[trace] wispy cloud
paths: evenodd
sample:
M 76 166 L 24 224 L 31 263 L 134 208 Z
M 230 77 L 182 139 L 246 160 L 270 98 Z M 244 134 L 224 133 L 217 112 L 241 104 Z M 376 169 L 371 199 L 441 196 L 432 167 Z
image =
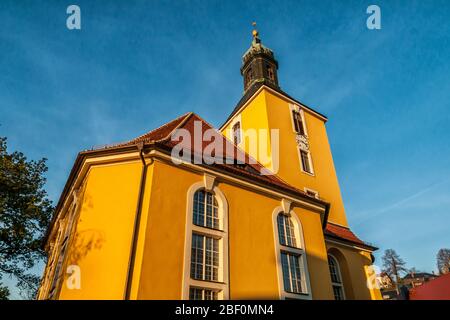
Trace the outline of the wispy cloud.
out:
M 409 207 L 415 205 L 411 203 L 414 199 L 418 199 L 425 195 L 434 189 L 447 183 L 450 179 L 445 179 L 438 182 L 432 184 L 414 193 L 399 199 L 393 203 L 383 207 L 375 209 L 362 212 L 354 219 L 359 221 L 353 225 L 358 226 L 369 220 L 372 220 L 382 215 L 395 210 L 398 210 L 406 206 Z

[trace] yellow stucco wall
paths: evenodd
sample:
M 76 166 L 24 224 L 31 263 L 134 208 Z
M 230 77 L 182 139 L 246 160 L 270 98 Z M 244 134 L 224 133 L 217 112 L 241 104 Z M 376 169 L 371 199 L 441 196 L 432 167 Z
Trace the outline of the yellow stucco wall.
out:
M 240 117 L 242 131 L 244 136 L 249 129 L 279 129 L 279 165 L 276 174 L 290 184 L 304 191 L 304 187 L 318 191 L 321 198 L 331 204 L 329 216 L 329 221 L 348 227 L 346 215 L 326 130 L 325 121 L 308 110 L 304 109 L 304 116 L 314 171 L 314 175 L 309 175 L 302 172 L 296 140 L 296 135 L 292 126 L 290 104 L 289 100 L 266 89 L 262 89 L 248 104 L 245 108 L 233 117 Z M 349 266 L 347 271 L 352 283 L 348 288 L 349 292 L 346 298 L 355 299 L 378 299 L 380 295 L 379 290 L 369 290 L 366 285 L 368 274 L 367 268 L 370 264 L 370 253 L 344 247 L 342 251 L 347 260 Z M 243 149 L 258 160 L 260 160 L 260 154 L 253 149 L 245 139 L 246 144 L 240 144 Z M 316 285 L 321 281 L 312 280 L 313 292 L 326 292 L 326 284 Z M 313 270 L 317 270 L 322 266 L 321 261 L 327 257 L 323 256 L 324 250 L 320 249 L 316 254 L 319 262 L 317 267 L 308 266 Z M 232 121 L 221 130 L 230 139 L 232 139 Z M 261 161 L 265 165 L 274 171 L 274 161 L 269 162 L 269 165 Z M 322 276 L 328 272 L 328 266 L 317 273 Z M 308 252 L 308 260 L 314 261 L 312 252 Z M 268 148 L 271 156 L 275 155 L 274 149 Z M 305 240 L 311 236 L 310 232 L 305 232 Z M 324 299 L 329 297 L 329 292 L 323 294 Z M 312 248 L 319 248 L 321 244 L 317 243 Z M 322 238 L 322 247 L 326 246 Z M 319 297 L 315 293 L 315 299 Z M 275 142 L 270 140 L 269 144 Z
M 72 264 L 81 267 L 81 289 L 68 289 L 63 282 L 59 299 L 124 299 L 142 163 L 136 160 L 125 162 L 117 162 L 106 165 L 93 165 L 85 177 L 81 208 L 65 267 Z M 203 181 L 203 173 L 180 167 L 156 158 L 154 162 L 147 158 L 149 164 L 147 173 L 131 291 L 131 299 L 182 299 L 184 275 L 186 226 L 192 222 L 187 220 L 187 192 L 193 184 Z M 273 215 L 274 209 L 280 206 L 281 198 L 217 178 L 217 186 L 224 195 L 228 203 L 229 269 L 229 291 L 231 299 L 279 299 L 279 288 L 283 289 L 283 284 L 278 282 Z M 334 167 L 324 121 L 305 110 L 306 123 L 315 175 L 311 176 L 301 172 L 288 101 L 264 89 L 240 114 L 242 129 L 279 129 L 279 166 L 277 174 L 287 182 L 301 189 L 305 187 L 319 191 L 321 198 L 331 203 L 330 221 L 347 226 L 344 208 Z M 293 209 L 302 224 L 311 290 L 313 299 L 333 299 L 333 295 L 326 254 L 333 251 L 342 261 L 342 273 L 347 283 L 344 288 L 348 299 L 379 299 L 379 291 L 367 289 L 366 282 L 370 260 L 370 253 L 339 245 L 325 242 L 320 214 L 294 204 Z M 248 140 L 244 149 L 260 160 L 260 155 L 249 147 Z M 260 161 L 270 169 L 274 169 L 274 161 Z M 268 147 L 272 141 L 265 141 L 269 157 L 273 151 Z M 231 123 L 223 132 L 229 135 Z
M 123 299 L 131 242 L 131 238 L 136 208 L 139 182 L 141 171 L 141 164 L 138 160 L 132 163 L 117 163 L 110 165 L 92 166 L 86 178 L 87 180 L 74 238 L 68 249 L 68 256 L 66 265 L 79 265 L 81 273 L 81 289 L 68 289 L 65 284 L 67 277 L 66 273 L 61 289 L 59 299 Z
M 279 162 L 278 171 L 274 170 L 273 161 L 261 161 L 260 154 L 255 152 L 248 143 L 241 145 L 245 150 L 264 165 L 274 171 L 280 178 L 303 191 L 305 187 L 318 191 L 321 198 L 332 204 L 329 216 L 329 221 L 347 226 L 347 221 L 343 203 L 326 130 L 325 123 L 322 119 L 305 110 L 305 119 L 314 171 L 314 177 L 302 172 L 295 135 L 292 126 L 291 113 L 288 100 L 272 93 L 265 88 L 240 112 L 234 116 L 241 116 L 241 128 L 245 134 L 250 129 L 279 129 Z M 231 140 L 231 122 L 221 131 Z M 270 156 L 275 156 L 276 152 L 268 147 Z
M 289 183 L 297 187 L 302 190 L 306 187 L 318 191 L 321 198 L 331 203 L 331 207 L 329 215 L 329 221 L 347 226 L 347 221 L 337 177 L 326 131 L 325 122 L 316 116 L 306 111 L 304 113 L 314 171 L 314 176 L 303 173 L 300 168 L 300 162 L 294 133 L 292 127 L 291 116 L 288 102 L 272 93 L 266 92 L 266 102 L 268 110 L 269 124 L 270 128 L 279 128 L 280 132 L 280 165 L 279 176 Z
M 370 253 L 366 251 L 358 250 L 334 243 L 327 243 L 327 251 L 331 254 L 338 260 L 341 273 L 343 278 L 345 294 L 347 299 L 370 300 L 376 300 L 381 299 L 381 294 L 379 290 L 374 288 L 369 288 L 367 280 L 369 276 L 367 268 L 372 264 L 371 260 Z
M 71 264 L 78 265 L 81 271 L 81 289 L 68 289 L 64 282 L 58 299 L 123 299 L 130 255 L 131 241 L 142 164 L 138 161 L 128 163 L 93 166 L 87 174 L 79 217 L 74 238 L 69 248 L 66 266 Z M 186 222 L 187 198 L 187 192 L 193 184 L 203 181 L 203 173 L 191 171 L 157 159 L 148 168 L 134 272 L 131 299 L 180 299 L 182 296 Z M 271 195 L 261 193 L 217 178 L 217 186 L 226 197 L 229 211 L 229 286 L 231 299 L 278 299 L 282 283 L 278 284 L 273 218 L 273 210 L 280 205 L 281 199 Z M 301 222 L 313 299 L 333 299 L 327 260 L 327 250 L 334 250 L 336 246 L 325 246 L 320 215 L 297 205 L 292 208 Z M 365 276 L 363 265 L 370 265 L 370 255 L 342 247 L 338 247 L 346 261 L 343 273 L 348 273 L 351 285 L 346 287 L 348 298 L 370 299 L 371 294 L 365 286 Z
M 180 299 L 182 294 L 185 230 L 187 200 L 186 196 L 189 186 L 202 181 L 204 175 L 180 169 L 172 165 L 155 161 L 150 204 L 147 212 L 148 220 L 138 294 L 137 299 Z M 230 299 L 265 298 L 279 299 L 272 216 L 273 210 L 280 205 L 280 200 L 224 182 L 219 179 L 217 186 L 225 195 L 229 208 L 229 249 Z M 317 299 L 332 299 L 331 284 L 329 276 L 325 244 L 321 230 L 321 220 L 318 214 L 302 208 L 294 208 L 302 223 L 313 297 Z M 179 196 L 169 198 L 168 194 Z

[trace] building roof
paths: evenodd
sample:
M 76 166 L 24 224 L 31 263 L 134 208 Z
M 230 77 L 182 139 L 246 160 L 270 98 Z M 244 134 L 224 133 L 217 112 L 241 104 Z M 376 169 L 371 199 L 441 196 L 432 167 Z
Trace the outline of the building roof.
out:
M 171 140 L 172 135 L 179 129 L 186 129 L 190 134 L 191 138 L 190 145 L 195 146 L 194 138 L 195 134 L 194 131 L 195 121 L 201 128 L 201 134 L 202 138 L 206 130 L 210 130 L 214 137 L 214 141 L 221 140 L 224 148 L 219 149 L 217 154 L 213 153 L 211 155 L 217 158 L 223 159 L 223 164 L 214 163 L 209 165 L 203 162 L 203 157 L 201 165 L 214 167 L 251 180 L 257 182 L 280 189 L 280 191 L 287 191 L 301 197 L 307 197 L 308 201 L 316 202 L 322 205 L 329 205 L 326 202 L 310 197 L 302 190 L 300 190 L 289 184 L 273 173 L 267 174 L 260 174 L 264 170 L 268 173 L 270 172 L 263 166 L 219 132 L 203 119 L 195 113 L 188 113 L 167 123 L 160 127 L 129 141 L 105 147 L 104 149 L 135 145 L 140 142 L 146 143 L 153 143 L 170 151 L 180 142 Z M 201 156 L 207 147 L 211 142 L 202 140 L 201 150 L 190 149 L 192 156 L 197 155 Z M 231 155 L 226 154 L 226 150 L 234 150 Z
M 158 147 L 170 153 L 179 142 L 171 139 L 172 135 L 179 129 L 184 129 L 190 133 L 191 141 L 191 146 L 195 146 L 194 140 L 195 134 L 195 123 L 201 127 L 201 132 L 202 138 L 205 131 L 209 129 L 213 129 L 214 141 L 221 140 L 224 146 L 221 150 L 233 150 L 232 157 L 220 151 L 216 154 L 210 154 L 215 157 L 224 159 L 222 164 L 217 163 L 207 164 L 203 162 L 197 165 L 212 168 L 245 179 L 251 183 L 265 186 L 280 192 L 302 198 L 307 201 L 325 207 L 326 213 L 323 221 L 326 226 L 323 232 L 327 237 L 357 245 L 372 250 L 378 249 L 360 240 L 349 228 L 327 222 L 327 216 L 330 205 L 328 202 L 308 196 L 303 190 L 300 190 L 289 184 L 275 174 L 261 174 L 262 170 L 266 170 L 263 166 L 219 132 L 203 119 L 194 113 L 190 112 L 183 115 L 165 124 L 134 139 L 121 143 L 105 146 L 104 147 L 80 152 L 72 169 L 56 208 L 56 212 L 58 212 L 70 187 L 73 182 L 80 167 L 84 157 L 99 154 L 116 150 L 128 150 L 141 143 L 145 145 L 150 145 Z M 199 151 L 194 147 L 191 151 L 192 158 L 202 154 L 205 149 L 211 142 L 203 140 Z
M 220 165 L 216 164 L 212 165 L 227 171 L 252 180 L 261 182 L 285 191 L 290 191 L 298 195 L 309 197 L 308 201 L 314 199 L 306 195 L 304 191 L 298 189 L 284 181 L 275 174 L 267 175 L 263 175 L 259 174 L 264 167 L 220 133 L 217 131 L 217 138 L 223 140 L 224 149 L 221 150 L 227 150 L 226 143 L 234 150 L 234 164 L 226 164 Z M 127 142 L 121 145 L 132 145 L 141 142 L 147 143 L 157 141 L 171 150 L 178 142 L 172 141 L 170 137 L 174 133 L 176 129 L 185 129 L 191 133 L 192 140 L 194 136 L 194 122 L 199 121 L 202 125 L 202 136 L 206 129 L 213 129 L 213 127 L 203 119 L 194 113 L 188 113 L 164 125 L 137 138 Z M 325 234 L 331 237 L 372 249 L 376 248 L 358 238 L 349 228 L 328 222 L 325 229 Z M 236 165 L 236 154 L 240 154 L 242 158 L 245 158 L 245 165 Z M 202 146 L 202 152 L 207 145 L 211 142 L 204 142 Z M 190 145 L 194 145 L 193 140 Z
M 328 237 L 329 237 L 341 240 L 373 250 L 379 249 L 367 243 L 358 238 L 348 227 L 346 227 L 329 222 L 328 222 L 324 231 L 324 234 Z
M 411 289 L 409 296 L 410 300 L 450 300 L 450 273 L 442 275 L 419 286 Z
M 434 278 L 438 276 L 436 275 L 431 273 L 423 272 L 409 272 L 409 273 L 405 275 L 402 279 L 406 280 L 408 279 L 425 278 Z

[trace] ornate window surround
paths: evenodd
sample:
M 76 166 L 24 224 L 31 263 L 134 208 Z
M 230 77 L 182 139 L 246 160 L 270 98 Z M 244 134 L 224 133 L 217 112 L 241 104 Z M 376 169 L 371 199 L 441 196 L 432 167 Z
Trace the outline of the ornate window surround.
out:
M 297 215 L 291 208 L 291 202 L 284 199 L 281 202 L 281 206 L 274 208 L 272 215 L 272 221 L 274 233 L 275 251 L 278 279 L 279 297 L 281 299 L 294 299 L 311 300 L 312 298 L 311 288 L 309 276 L 309 271 L 307 263 L 306 248 L 305 248 L 302 225 Z M 292 293 L 284 291 L 283 273 L 282 269 L 281 254 L 282 251 L 288 253 L 300 255 L 299 263 L 301 268 L 302 284 L 306 289 L 304 293 Z M 287 247 L 280 244 L 278 231 L 277 218 L 280 213 L 284 213 L 288 212 L 288 216 L 290 216 L 294 225 L 294 229 L 298 248 Z
M 296 143 L 297 147 L 297 151 L 301 172 L 309 175 L 314 176 L 314 169 L 313 162 L 310 150 L 310 146 L 309 142 L 307 125 L 306 123 L 303 109 L 299 106 L 294 104 L 289 104 L 290 115 L 292 127 L 292 129 L 295 135 Z M 295 126 L 294 122 L 293 111 L 299 112 L 302 119 L 303 127 L 305 134 L 300 136 L 295 130 Z M 309 165 L 311 172 L 306 172 L 308 171 L 303 170 L 301 155 L 301 150 L 307 153 L 308 157 Z
M 223 193 L 215 184 L 215 177 L 208 174 L 204 174 L 203 181 L 197 182 L 189 187 L 187 194 L 185 242 L 183 271 L 182 292 L 181 299 L 188 300 L 189 296 L 190 287 L 194 287 L 214 290 L 218 292 L 218 300 L 225 300 L 229 299 L 229 283 L 228 260 L 228 203 Z M 191 261 L 191 256 L 192 234 L 195 233 L 219 239 L 219 264 L 218 281 L 208 281 L 192 279 L 190 275 Z M 218 202 L 219 208 L 220 230 L 213 229 L 199 226 L 193 224 L 193 213 L 194 193 L 201 189 L 214 193 Z

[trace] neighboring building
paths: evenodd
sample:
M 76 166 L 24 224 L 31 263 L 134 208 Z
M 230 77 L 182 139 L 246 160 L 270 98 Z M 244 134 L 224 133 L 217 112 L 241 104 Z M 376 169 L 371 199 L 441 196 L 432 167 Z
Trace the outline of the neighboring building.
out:
M 417 287 L 422 285 L 425 283 L 438 277 L 438 276 L 432 273 L 420 272 L 411 272 L 404 276 L 401 281 L 402 281 L 403 286 L 404 285 L 409 289 Z
M 349 229 L 325 127 L 326 117 L 292 98 L 280 89 L 277 74 L 278 64 L 272 51 L 263 46 L 255 30 L 253 42 L 243 58 L 244 95 L 220 129 L 223 135 L 216 131 L 213 138 L 223 144 L 228 153 L 216 150 L 214 156 L 227 162 L 210 164 L 203 158 L 199 163 L 191 162 L 209 148 L 208 143 L 195 144 L 194 137 L 203 135 L 211 126 L 196 114 L 188 113 L 129 142 L 79 153 L 59 201 L 45 248 L 48 254 L 48 260 L 38 295 L 39 299 L 333 299 L 382 299 L 379 290 L 367 288 L 368 279 L 374 277 L 371 266 L 375 247 L 361 240 Z M 266 140 L 269 151 L 265 158 L 246 143 L 248 129 L 279 130 L 279 145 Z M 184 143 L 192 142 L 192 155 L 180 164 L 173 163 L 172 152 L 180 145 L 170 138 L 180 132 L 192 134 Z M 274 171 L 276 175 L 261 174 L 264 168 Z
M 382 272 L 377 278 L 377 282 L 380 289 L 389 289 L 393 287 L 394 287 L 394 283 L 391 278 L 386 272 Z
M 382 297 L 385 300 L 397 300 L 398 298 L 398 292 L 394 282 L 390 276 L 385 272 L 381 272 L 377 277 L 377 282 L 378 286 L 380 289 Z
M 411 289 L 417 288 L 430 281 L 438 277 L 434 273 L 418 272 L 414 272 L 412 271 L 401 278 L 398 292 L 394 283 L 388 274 L 384 272 L 380 274 L 378 278 L 378 282 L 382 297 L 386 300 L 392 300 L 403 299 L 401 290 L 403 287 L 403 293 L 406 293 L 406 291 L 412 292 Z
M 409 300 L 450 300 L 450 274 L 445 274 L 438 277 L 431 279 L 425 283 L 418 287 L 411 289 L 409 293 Z

